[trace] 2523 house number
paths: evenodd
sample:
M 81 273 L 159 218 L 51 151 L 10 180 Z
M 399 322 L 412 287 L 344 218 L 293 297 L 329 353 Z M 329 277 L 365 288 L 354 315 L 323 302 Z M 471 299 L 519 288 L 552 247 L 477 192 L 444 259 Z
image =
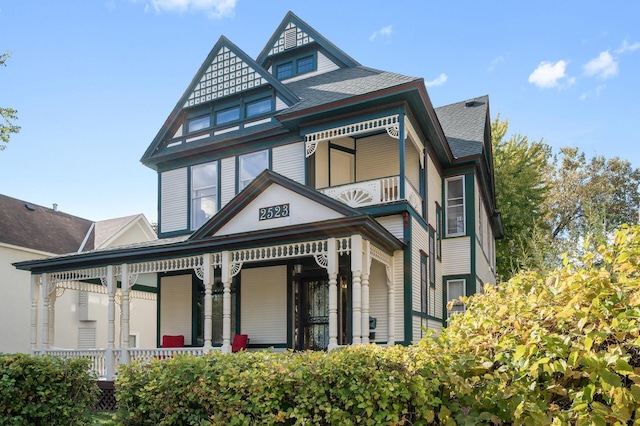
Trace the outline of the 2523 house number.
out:
M 259 209 L 259 221 L 287 217 L 288 217 L 290 212 L 289 207 L 289 203 L 283 204 L 273 206 L 265 207 Z

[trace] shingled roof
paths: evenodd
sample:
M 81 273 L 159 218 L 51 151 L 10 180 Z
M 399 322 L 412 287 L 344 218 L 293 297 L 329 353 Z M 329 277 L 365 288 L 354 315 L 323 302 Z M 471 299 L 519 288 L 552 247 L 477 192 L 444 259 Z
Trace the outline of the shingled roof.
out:
M 435 111 L 453 155 L 456 159 L 473 156 L 481 154 L 484 146 L 484 137 L 487 117 L 488 115 L 488 96 L 485 95 L 480 97 L 436 108 Z
M 367 94 L 419 80 L 419 78 L 411 77 L 361 66 L 350 68 L 343 68 L 286 84 L 285 85 L 302 100 L 284 111 L 283 114 L 287 114 L 361 95 Z
M 59 254 L 77 252 L 82 246 L 88 233 L 93 231 L 92 221 L 49 208 L 30 203 L 0 194 L 0 243 L 8 244 L 40 251 Z M 93 249 L 93 239 L 91 234 L 84 247 L 85 251 Z

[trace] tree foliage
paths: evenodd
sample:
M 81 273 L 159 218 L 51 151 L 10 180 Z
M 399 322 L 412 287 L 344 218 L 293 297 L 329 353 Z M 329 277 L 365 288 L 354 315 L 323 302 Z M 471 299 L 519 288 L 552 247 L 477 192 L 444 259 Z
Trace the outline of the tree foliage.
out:
M 492 123 L 492 141 L 494 157 L 495 181 L 497 206 L 501 213 L 506 237 L 496 243 L 497 270 L 503 277 L 508 278 L 521 269 L 527 269 L 544 262 L 543 258 L 537 258 L 541 253 L 536 246 L 546 239 L 546 224 L 544 220 L 547 214 L 545 201 L 549 191 L 551 148 L 542 141 L 531 141 L 525 136 L 517 134 L 505 139 L 508 126 L 508 121 L 500 121 L 499 115 Z
M 640 227 L 624 227 L 615 232 L 614 243 L 585 254 L 575 265 L 565 257 L 564 266 L 545 276 L 533 272 L 523 273 L 496 287 L 487 286 L 484 293 L 466 299 L 467 311 L 453 317 L 449 326 L 439 336 L 426 338 L 418 345 L 438 363 L 433 366 L 445 387 L 441 392 L 458 402 L 447 405 L 451 415 L 461 425 L 465 420 L 471 424 L 577 425 L 640 424 Z
M 10 108 L 6 108 L 0 107 L 0 150 L 4 150 L 9 142 L 11 134 L 18 133 L 20 130 L 20 126 L 15 125 L 14 121 L 18 119 L 17 110 Z M 10 51 L 0 55 L 0 66 L 6 66 L 6 62 L 11 56 Z

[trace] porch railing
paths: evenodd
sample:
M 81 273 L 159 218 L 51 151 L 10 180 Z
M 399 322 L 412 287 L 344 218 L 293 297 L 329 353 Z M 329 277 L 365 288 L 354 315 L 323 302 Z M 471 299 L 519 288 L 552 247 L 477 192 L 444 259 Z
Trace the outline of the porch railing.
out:
M 395 202 L 401 200 L 400 193 L 400 176 L 389 177 L 359 182 L 319 189 L 319 191 L 330 197 L 342 202 L 352 207 L 361 207 Z M 409 181 L 405 179 L 405 195 L 404 199 L 410 203 L 419 214 L 422 214 L 422 199 L 417 191 Z
M 106 377 L 107 369 L 107 364 L 106 349 L 95 349 L 73 350 L 50 350 L 52 349 L 44 351 L 45 354 L 65 358 L 77 358 L 90 359 L 91 365 L 90 369 L 99 377 Z

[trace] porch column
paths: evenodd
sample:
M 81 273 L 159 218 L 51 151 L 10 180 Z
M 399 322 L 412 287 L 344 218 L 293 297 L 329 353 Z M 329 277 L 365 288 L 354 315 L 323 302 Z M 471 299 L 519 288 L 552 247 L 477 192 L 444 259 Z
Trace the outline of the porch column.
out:
M 53 288 L 49 296 L 48 312 L 49 316 L 48 321 L 48 342 L 49 346 L 55 345 L 55 306 L 57 294 L 56 284 L 54 282 Z
M 222 267 L 221 276 L 223 284 L 223 319 L 222 323 L 223 329 L 223 333 L 222 352 L 229 353 L 231 352 L 231 283 L 233 278 L 231 274 L 230 254 L 227 250 L 222 252 L 221 261 Z
M 338 264 L 338 256 L 336 238 L 327 238 L 327 269 L 329 281 L 329 336 L 328 351 L 332 350 L 338 347 L 338 343 L 337 339 L 338 335 L 338 291 L 337 286 Z
M 405 138 L 406 131 L 405 126 L 405 114 L 399 114 L 399 123 L 398 127 L 399 133 L 399 158 L 400 162 L 399 193 L 399 197 L 402 201 L 406 199 L 406 194 L 405 187 L 406 183 L 405 160 L 406 149 Z
M 362 264 L 363 268 L 361 294 L 362 292 L 362 344 L 369 344 L 369 305 L 370 307 L 369 298 L 369 282 L 371 262 L 370 249 L 370 242 L 364 239 L 363 244 Z
M 42 319 L 41 342 L 41 351 L 45 351 L 49 349 L 49 297 L 48 290 L 49 284 L 48 280 L 48 276 L 45 272 L 42 276 L 42 287 L 41 285 L 43 303 L 42 310 Z
M 31 305 L 31 324 L 30 345 L 30 353 L 33 354 L 37 352 L 38 348 L 37 330 L 38 314 L 38 305 L 40 285 L 36 281 L 36 276 L 31 273 L 31 285 L 30 289 Z
M 130 323 L 129 325 L 130 317 L 129 282 L 128 264 L 122 264 L 121 269 L 121 282 L 122 300 L 121 304 L 122 316 L 122 331 L 121 364 L 130 365 L 129 350 L 129 345 Z
M 212 297 L 213 277 L 211 261 L 211 254 L 205 254 L 203 257 L 203 281 L 205 290 L 204 299 L 204 349 L 207 350 L 212 348 Z
M 114 363 L 115 321 L 115 294 L 117 285 L 114 274 L 114 266 L 110 264 L 107 268 L 107 274 L 106 278 L 108 298 L 107 314 L 108 320 L 108 334 L 107 336 L 108 340 L 106 352 L 106 380 L 112 380 L 114 373 Z
M 395 292 L 393 278 L 393 266 L 387 266 L 386 269 L 388 292 L 388 334 L 387 345 L 392 347 L 395 343 Z M 392 264 L 395 260 L 395 254 L 392 260 Z M 403 253 L 399 251 L 395 253 L 399 253 Z
M 362 343 L 362 298 L 361 285 L 363 241 L 361 235 L 351 235 L 351 260 L 352 282 L 352 345 L 357 345 Z

